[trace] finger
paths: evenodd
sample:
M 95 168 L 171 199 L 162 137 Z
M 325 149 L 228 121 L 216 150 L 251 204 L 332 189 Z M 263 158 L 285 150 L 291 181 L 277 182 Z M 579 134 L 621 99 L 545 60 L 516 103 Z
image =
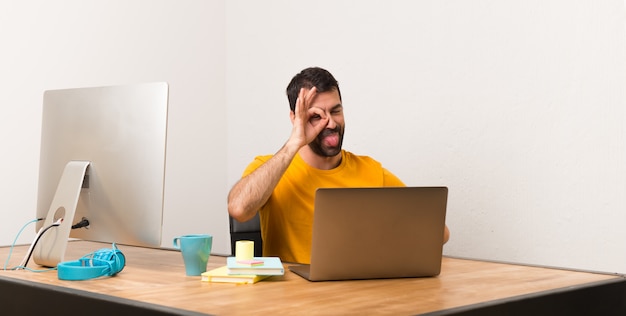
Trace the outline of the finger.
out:
M 325 129 L 327 128 L 329 120 L 328 118 L 324 118 L 326 119 L 321 119 L 311 123 L 310 126 L 312 132 L 307 133 L 307 138 L 309 134 L 313 138 L 309 140 L 309 142 L 318 135 Z
M 305 100 L 309 103 L 311 102 L 317 93 L 317 89 L 315 86 L 313 87 L 307 91 L 306 90 Z
M 296 101 L 296 107 L 295 111 L 296 117 L 301 118 L 306 121 L 306 115 L 309 114 L 308 117 L 312 117 L 308 111 L 311 106 L 312 101 L 316 95 L 317 91 L 316 87 L 310 89 L 302 88 L 300 89 L 298 97 Z
M 308 110 L 307 114 L 309 118 L 308 122 L 314 129 L 315 135 L 316 135 L 328 125 L 329 119 L 326 114 L 322 109 L 314 107 L 313 107 Z
M 315 116 L 316 115 L 320 117 L 318 118 L 325 119 L 326 119 L 326 112 L 322 109 L 318 107 L 312 107 L 308 109 L 307 114 L 311 117 Z
M 303 102 L 301 104 L 305 106 L 306 108 L 310 107 L 310 103 L 311 103 L 316 94 L 317 89 L 314 87 L 310 89 L 305 88 L 301 88 L 299 92 L 298 99 L 299 99 Z
M 295 113 L 296 117 L 301 117 L 305 114 L 307 110 L 307 106 L 304 105 L 306 90 L 303 88 L 301 88 L 297 99 L 296 100 Z

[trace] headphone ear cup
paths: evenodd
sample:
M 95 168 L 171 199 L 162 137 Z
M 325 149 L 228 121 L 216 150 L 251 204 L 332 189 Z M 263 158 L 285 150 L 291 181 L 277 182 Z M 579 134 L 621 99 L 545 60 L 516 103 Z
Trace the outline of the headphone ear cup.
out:
M 117 268 L 115 272 L 111 275 L 114 275 L 122 271 L 125 266 L 125 257 L 123 253 L 119 250 L 115 249 L 117 250 L 114 250 L 114 256 L 115 260 L 113 261 L 117 262 Z
M 99 250 L 95 252 L 93 258 L 108 262 L 111 264 L 112 270 L 109 274 L 112 276 L 122 271 L 125 265 L 125 257 L 121 251 L 117 248 L 113 249 L 108 249 L 104 248 Z

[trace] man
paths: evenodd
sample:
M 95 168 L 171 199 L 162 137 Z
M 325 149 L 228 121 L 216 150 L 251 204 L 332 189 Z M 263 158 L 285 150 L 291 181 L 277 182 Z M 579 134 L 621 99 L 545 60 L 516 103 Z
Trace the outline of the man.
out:
M 343 108 L 339 86 L 333 75 L 323 69 L 315 67 L 305 69 L 293 77 L 287 88 L 287 94 L 290 105 L 290 118 L 293 126 L 291 134 L 287 141 L 274 155 L 258 156 L 245 170 L 242 178 L 232 188 L 228 197 L 228 211 L 233 218 L 241 222 L 251 219 L 260 211 L 260 217 L 264 256 L 279 256 L 284 262 L 310 263 L 310 252 L 315 190 L 321 187 L 361 187 L 404 186 L 403 182 L 373 159 L 366 156 L 359 156 L 341 149 L 345 127 Z M 444 244 L 449 239 L 449 232 L 446 226 L 444 238 Z

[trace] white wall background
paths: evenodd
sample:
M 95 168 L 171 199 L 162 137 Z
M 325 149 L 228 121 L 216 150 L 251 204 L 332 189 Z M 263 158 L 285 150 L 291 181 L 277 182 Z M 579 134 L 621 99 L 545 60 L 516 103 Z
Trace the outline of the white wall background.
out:
M 0 244 L 10 245 L 21 226 L 33 218 L 36 200 L 42 92 L 47 89 L 157 81 L 170 82 L 170 107 L 163 245 L 168 247 L 172 236 L 189 232 L 214 233 L 214 253 L 229 252 L 225 201 L 228 190 L 255 155 L 275 152 L 287 138 L 290 128 L 284 87 L 296 72 L 308 66 L 323 66 L 335 74 L 342 88 L 347 124 L 345 149 L 375 157 L 410 185 L 446 185 L 450 187 L 448 222 L 453 234 L 444 251 L 449 255 L 612 272 L 626 272 L 626 180 L 624 123 L 626 107 L 626 35 L 624 1 L 566 0 L 362 1 L 214 0 L 16 1 L 0 0 L 0 136 L 3 150 L 0 156 Z M 18 243 L 30 243 L 34 231 L 28 228 Z
M 318 1 L 227 1 L 228 47 L 227 83 L 229 143 L 228 183 L 233 184 L 256 154 L 272 154 L 286 141 L 290 128 L 285 88 L 294 73 L 308 66 L 323 66 L 335 74 L 342 90 L 347 125 L 345 149 L 375 157 L 410 185 L 446 185 L 450 187 L 448 221 L 453 239 L 445 246 L 445 254 L 459 256 L 613 272 L 626 272 L 626 162 L 625 158 L 626 82 L 624 1 L 565 0 L 507 1 Z

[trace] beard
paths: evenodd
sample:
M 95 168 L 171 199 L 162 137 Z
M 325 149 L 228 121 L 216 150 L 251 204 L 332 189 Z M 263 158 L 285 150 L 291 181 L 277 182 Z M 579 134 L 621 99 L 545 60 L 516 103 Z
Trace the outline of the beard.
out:
M 324 157 L 333 157 L 341 152 L 344 130 L 344 126 L 337 126 L 333 129 L 325 129 L 310 143 L 308 145 L 313 152 L 318 155 Z M 334 145 L 328 145 L 324 140 L 326 137 L 331 136 L 336 134 L 338 138 L 338 142 Z

